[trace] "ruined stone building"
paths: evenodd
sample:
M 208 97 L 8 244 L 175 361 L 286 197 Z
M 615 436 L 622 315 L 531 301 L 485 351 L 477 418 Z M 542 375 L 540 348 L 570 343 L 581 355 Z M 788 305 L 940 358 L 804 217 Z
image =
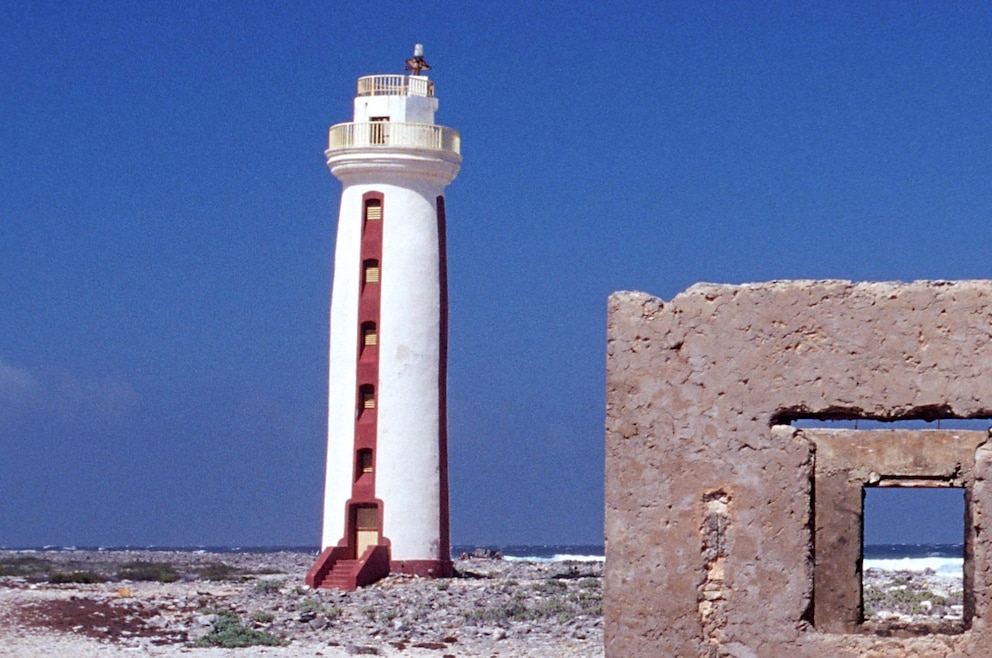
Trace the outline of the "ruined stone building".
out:
M 853 283 L 845 281 L 783 281 L 739 286 L 699 284 L 667 302 L 642 293 L 618 292 L 610 299 L 608 347 L 605 622 L 606 654 L 610 658 L 707 656 L 840 658 L 857 656 L 992 657 L 992 573 L 990 533 L 986 519 L 992 518 L 992 449 L 985 431 L 804 429 L 793 424 L 799 419 L 934 419 L 992 417 L 992 281 L 889 283 Z M 964 617 L 959 623 L 899 628 L 865 623 L 861 601 L 862 499 L 865 486 L 962 487 L 964 494 Z

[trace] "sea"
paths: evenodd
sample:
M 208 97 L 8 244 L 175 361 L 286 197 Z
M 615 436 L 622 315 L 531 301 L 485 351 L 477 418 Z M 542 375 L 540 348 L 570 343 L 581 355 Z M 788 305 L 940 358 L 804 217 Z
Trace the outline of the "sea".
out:
M 604 545 L 568 544 L 496 545 L 461 544 L 452 546 L 452 558 L 482 550 L 492 555 L 498 553 L 505 560 L 541 562 L 572 561 L 604 561 Z M 107 546 L 67 546 L 57 545 L 35 546 L 7 546 L 0 544 L 0 550 L 23 551 L 149 551 L 207 553 L 262 553 L 289 552 L 318 554 L 321 550 L 316 546 L 206 546 L 123 545 Z
M 921 572 L 929 570 L 942 574 L 961 576 L 963 571 L 964 553 L 964 544 L 880 544 L 864 546 L 863 569 L 875 568 L 891 571 L 908 571 Z
M 929 569 L 935 572 L 961 575 L 963 567 L 963 544 L 880 544 L 865 546 L 863 567 L 889 570 L 922 571 Z M 527 544 L 493 545 L 461 544 L 452 546 L 452 557 L 456 558 L 463 554 L 471 554 L 480 549 L 494 553 L 498 551 L 505 560 L 540 562 L 584 561 L 605 561 L 603 544 Z M 285 551 L 318 554 L 318 546 L 185 546 L 177 547 L 150 545 L 136 546 L 71 546 L 11 547 L 0 545 L 0 550 L 67 551 L 78 550 L 121 551 L 127 550 L 182 551 L 205 553 L 260 553 Z

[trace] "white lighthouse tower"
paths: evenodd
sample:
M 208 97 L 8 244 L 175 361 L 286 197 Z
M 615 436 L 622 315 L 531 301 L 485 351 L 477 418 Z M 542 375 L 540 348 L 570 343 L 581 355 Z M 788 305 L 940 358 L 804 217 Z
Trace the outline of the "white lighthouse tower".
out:
M 447 286 L 443 189 L 457 176 L 461 161 L 459 132 L 433 123 L 438 104 L 433 83 L 424 73 L 427 67 L 420 44 L 405 65 L 409 75 L 373 75 L 359 78 L 353 122 L 331 126 L 326 156 L 329 169 L 343 184 L 335 254 L 331 305 L 328 442 L 321 555 L 306 577 L 310 586 L 350 589 L 373 582 L 391 572 L 443 577 L 451 574 L 446 443 Z

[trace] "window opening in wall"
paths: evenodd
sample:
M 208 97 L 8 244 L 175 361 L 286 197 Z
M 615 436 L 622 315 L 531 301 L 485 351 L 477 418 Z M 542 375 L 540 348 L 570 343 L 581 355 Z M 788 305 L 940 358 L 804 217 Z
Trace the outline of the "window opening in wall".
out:
M 372 449 L 364 448 L 359 450 L 358 449 L 356 463 L 356 478 L 366 473 L 373 473 Z
M 377 260 L 367 260 L 363 262 L 364 274 L 364 284 L 372 284 L 379 283 L 380 275 L 379 264 Z
M 992 418 L 975 418 L 971 419 L 955 418 L 943 418 L 930 421 L 919 419 L 903 419 L 891 421 L 886 421 L 867 419 L 824 419 L 800 418 L 791 421 L 791 426 L 802 429 L 843 429 L 866 430 L 949 430 L 953 429 L 964 430 L 986 431 L 992 428 Z
M 862 612 L 865 625 L 931 633 L 962 632 L 964 625 L 964 590 L 965 489 L 960 487 L 916 486 L 866 486 L 863 490 L 862 593 Z
M 366 384 L 361 386 L 359 392 L 359 414 L 366 410 L 370 410 L 375 409 L 376 405 L 374 387 L 371 385 Z
M 366 322 L 361 324 L 362 342 L 363 347 L 377 346 L 377 333 L 376 324 L 373 322 Z
M 381 201 L 378 199 L 370 199 L 366 201 L 365 210 L 365 217 L 366 221 L 379 221 L 382 217 L 382 210 Z

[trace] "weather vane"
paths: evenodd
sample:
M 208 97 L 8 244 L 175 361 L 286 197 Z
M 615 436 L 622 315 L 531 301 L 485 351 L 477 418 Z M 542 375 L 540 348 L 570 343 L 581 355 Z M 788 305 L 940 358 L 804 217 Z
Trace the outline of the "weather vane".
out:
M 411 71 L 413 75 L 421 75 L 421 71 L 430 69 L 431 68 L 426 62 L 423 57 L 423 45 L 418 43 L 419 44 L 415 44 L 413 57 L 405 60 L 405 70 Z

